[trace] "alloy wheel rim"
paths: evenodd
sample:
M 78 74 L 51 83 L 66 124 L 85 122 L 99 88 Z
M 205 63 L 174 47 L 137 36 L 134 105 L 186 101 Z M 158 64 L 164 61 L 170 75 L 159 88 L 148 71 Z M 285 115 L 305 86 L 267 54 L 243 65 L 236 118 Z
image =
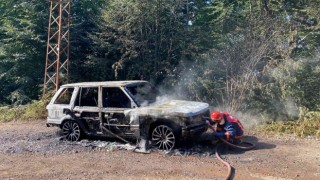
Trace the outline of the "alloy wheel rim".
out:
M 63 135 L 67 140 L 72 141 L 78 141 L 80 137 L 80 128 L 77 123 L 70 121 L 66 121 L 68 122 L 64 123 L 62 130 L 63 128 Z
M 163 125 L 160 125 L 155 128 L 152 133 L 152 140 L 153 144 L 159 148 L 160 149 L 168 151 L 172 150 L 175 144 L 175 136 L 172 130 L 172 129 L 167 126 Z

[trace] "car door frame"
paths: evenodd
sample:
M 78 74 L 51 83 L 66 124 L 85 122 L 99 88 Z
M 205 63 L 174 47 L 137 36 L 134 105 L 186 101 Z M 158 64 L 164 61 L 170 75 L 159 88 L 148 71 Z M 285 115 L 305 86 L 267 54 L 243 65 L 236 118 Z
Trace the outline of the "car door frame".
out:
M 91 86 L 79 86 L 77 89 L 76 97 L 75 97 L 72 110 L 73 111 L 75 116 L 81 119 L 90 118 L 90 117 L 83 117 L 82 115 L 85 113 L 98 113 L 98 116 L 91 117 L 94 120 L 96 120 L 101 122 L 101 111 L 100 90 L 100 86 L 98 85 L 96 85 Z M 79 102 L 80 100 L 83 87 L 84 88 L 97 88 L 98 91 L 97 104 L 98 102 L 97 106 L 80 106 L 80 103 L 78 107 L 76 103 L 77 96 L 79 96 Z M 95 131 L 100 131 L 100 129 L 95 129 Z
M 139 125 L 131 125 L 130 122 L 130 118 L 126 117 L 125 111 L 132 109 L 137 107 L 137 105 L 131 97 L 124 88 L 125 87 L 119 86 L 101 86 L 100 92 L 101 92 L 101 114 L 104 119 L 104 120 L 108 118 L 112 118 L 112 115 L 115 113 L 123 114 L 124 117 L 126 122 L 125 124 L 113 124 L 107 123 L 106 125 L 110 127 L 113 126 L 120 128 L 123 127 L 127 127 L 129 132 L 128 131 L 129 135 L 131 131 L 131 133 L 137 129 L 139 129 Z M 129 100 L 130 102 L 130 106 L 129 108 L 125 108 L 107 107 L 103 107 L 103 93 L 103 88 L 119 88 L 119 90 L 121 90 Z

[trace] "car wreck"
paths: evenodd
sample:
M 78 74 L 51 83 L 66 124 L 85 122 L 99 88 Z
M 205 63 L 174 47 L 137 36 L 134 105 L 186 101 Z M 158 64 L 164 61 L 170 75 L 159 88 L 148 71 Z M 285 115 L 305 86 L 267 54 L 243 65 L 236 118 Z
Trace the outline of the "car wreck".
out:
M 61 128 L 64 137 L 70 141 L 79 141 L 84 135 L 91 136 L 115 137 L 127 141 L 126 139 L 139 138 L 142 131 L 147 131 L 151 143 L 159 149 L 170 150 L 176 146 L 180 142 L 197 137 L 207 130 L 208 126 L 205 119 L 210 115 L 208 103 L 180 100 L 159 100 L 159 93 L 148 81 L 107 81 L 105 82 L 89 82 L 66 84 L 60 87 L 47 106 L 48 113 L 47 122 L 47 126 L 57 126 Z

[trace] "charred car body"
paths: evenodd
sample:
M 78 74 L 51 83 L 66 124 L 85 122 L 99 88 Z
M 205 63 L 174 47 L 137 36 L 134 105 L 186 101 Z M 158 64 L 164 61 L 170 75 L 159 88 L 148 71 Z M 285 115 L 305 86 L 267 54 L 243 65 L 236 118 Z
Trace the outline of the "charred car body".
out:
M 209 117 L 209 107 L 208 103 L 190 101 L 176 100 L 166 100 L 158 102 L 157 99 L 158 93 L 156 89 L 146 81 L 109 81 L 107 82 L 93 82 L 68 84 L 61 86 L 47 106 L 48 113 L 47 126 L 59 126 L 62 130 L 62 132 L 66 139 L 72 141 L 78 141 L 84 135 L 116 136 L 123 138 L 139 138 L 142 131 L 146 132 L 153 145 L 161 149 L 170 150 L 182 140 L 195 137 L 201 134 L 208 129 L 205 117 Z

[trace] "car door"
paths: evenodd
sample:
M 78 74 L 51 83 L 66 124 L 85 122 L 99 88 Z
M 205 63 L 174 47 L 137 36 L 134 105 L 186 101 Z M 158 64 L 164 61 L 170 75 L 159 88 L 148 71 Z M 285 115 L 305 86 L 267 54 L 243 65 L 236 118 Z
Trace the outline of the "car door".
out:
M 75 116 L 79 117 L 81 120 L 85 121 L 88 126 L 87 128 L 91 131 L 96 131 L 94 132 L 100 131 L 100 106 L 101 108 L 99 101 L 99 86 L 91 86 L 89 87 L 81 87 L 79 88 L 75 102 L 75 105 L 73 110 L 75 114 Z
M 125 116 L 124 111 L 130 109 L 131 109 L 133 101 L 128 96 L 120 87 L 102 87 L 102 114 L 103 120 L 105 127 L 112 131 L 113 133 L 120 134 L 130 134 L 130 128 L 129 121 Z

